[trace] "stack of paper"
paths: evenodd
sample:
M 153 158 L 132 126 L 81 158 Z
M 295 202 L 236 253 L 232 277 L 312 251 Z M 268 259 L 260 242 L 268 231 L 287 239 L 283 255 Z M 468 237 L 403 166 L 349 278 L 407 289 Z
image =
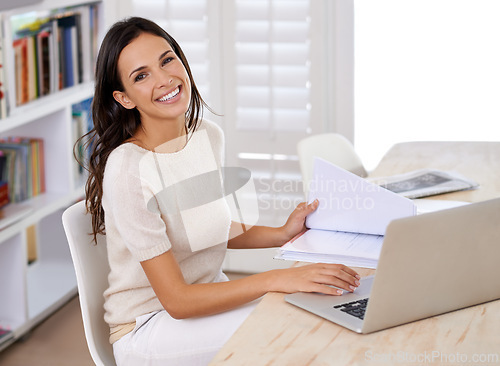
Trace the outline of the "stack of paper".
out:
M 340 263 L 348 266 L 370 268 L 376 268 L 383 241 L 383 236 L 379 235 L 360 234 L 336 231 L 316 230 L 309 230 L 297 239 L 286 244 L 280 248 L 278 254 L 275 258 L 279 259 L 319 263 Z
M 394 219 L 416 215 L 416 206 L 411 200 L 389 191 L 320 158 L 315 158 L 313 179 L 309 188 L 309 201 L 319 200 L 319 208 L 307 217 L 306 226 L 310 229 L 299 237 L 289 242 L 279 249 L 275 258 L 300 261 L 332 263 L 341 263 L 349 266 L 375 268 L 378 260 L 386 227 Z

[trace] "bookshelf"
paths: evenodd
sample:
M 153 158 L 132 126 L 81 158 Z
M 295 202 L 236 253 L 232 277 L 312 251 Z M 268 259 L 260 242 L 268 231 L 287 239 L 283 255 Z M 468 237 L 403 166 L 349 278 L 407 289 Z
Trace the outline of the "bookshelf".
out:
M 17 6 L 10 4 L 7 8 L 0 5 L 1 38 L 3 74 L 1 89 L 7 97 L 5 109 L 0 119 L 0 140 L 13 136 L 43 140 L 43 156 L 45 191 L 24 201 L 8 204 L 4 209 L 4 219 L 11 219 L 0 231 L 0 329 L 8 330 L 0 333 L 0 351 L 30 331 L 33 327 L 74 296 L 77 292 L 76 279 L 61 220 L 62 212 L 69 206 L 83 197 L 85 177 L 78 170 L 73 157 L 74 141 L 81 130 L 76 130 L 75 109 L 93 96 L 93 59 L 81 60 L 83 52 L 72 65 L 78 68 L 74 70 L 73 81 L 59 88 L 51 89 L 49 93 L 40 93 L 42 83 L 38 82 L 39 92 L 29 100 L 19 101 L 18 94 L 19 79 L 16 79 L 16 69 L 19 65 L 13 45 L 19 35 L 15 27 L 26 14 L 46 20 L 55 18 L 60 14 L 81 11 L 87 14 L 77 18 L 83 22 L 78 25 L 78 34 L 73 30 L 72 41 L 77 40 L 78 44 L 96 49 L 103 31 L 113 20 L 108 17 L 104 21 L 104 16 L 113 1 L 88 0 L 21 0 Z M 84 11 L 88 6 L 97 13 L 92 27 L 84 28 L 83 23 L 93 13 Z M 88 40 L 82 41 L 82 28 L 93 32 Z M 34 252 L 36 257 L 28 259 L 28 252 Z M 77 48 L 71 46 L 75 58 Z M 37 30 L 31 31 L 36 37 Z

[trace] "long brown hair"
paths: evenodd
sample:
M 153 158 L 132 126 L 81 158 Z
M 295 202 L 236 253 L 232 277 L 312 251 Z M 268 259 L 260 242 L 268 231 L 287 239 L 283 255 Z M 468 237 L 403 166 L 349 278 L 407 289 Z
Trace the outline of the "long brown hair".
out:
M 104 215 L 102 204 L 104 170 L 109 154 L 117 147 L 133 135 L 141 123 L 140 115 L 137 109 L 127 109 L 121 106 L 113 97 L 113 91 L 124 91 L 118 70 L 118 60 L 122 50 L 141 34 L 147 33 L 164 38 L 170 45 L 185 67 L 191 83 L 191 99 L 186 115 L 186 127 L 189 133 L 196 129 L 203 114 L 203 107 L 207 107 L 196 87 L 188 62 L 180 46 L 170 35 L 155 23 L 146 19 L 138 17 L 133 17 L 115 23 L 108 31 L 101 45 L 97 59 L 95 74 L 95 91 L 92 106 L 92 116 L 94 128 L 77 142 L 85 141 L 85 147 L 90 150 L 89 160 L 85 167 L 90 173 L 85 187 L 87 212 L 92 214 L 92 229 L 95 242 L 97 234 L 105 234 Z

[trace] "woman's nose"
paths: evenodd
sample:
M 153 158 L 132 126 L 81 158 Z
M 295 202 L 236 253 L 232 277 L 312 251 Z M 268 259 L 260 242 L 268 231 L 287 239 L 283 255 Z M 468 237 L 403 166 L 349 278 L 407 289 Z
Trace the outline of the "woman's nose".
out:
M 157 85 L 160 89 L 160 87 L 166 87 L 170 86 L 173 82 L 173 77 L 168 73 L 163 70 L 158 70 L 157 83 Z

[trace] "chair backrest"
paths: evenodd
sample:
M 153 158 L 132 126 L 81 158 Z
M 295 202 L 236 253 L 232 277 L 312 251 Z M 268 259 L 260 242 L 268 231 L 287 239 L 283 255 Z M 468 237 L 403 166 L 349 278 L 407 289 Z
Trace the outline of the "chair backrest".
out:
M 112 347 L 109 341 L 109 328 L 104 319 L 104 299 L 103 294 L 108 284 L 107 278 L 110 270 L 108 262 L 105 237 L 98 235 L 97 246 L 93 241 L 91 222 L 91 214 L 86 214 L 85 201 L 81 201 L 66 209 L 62 216 L 63 225 L 67 238 L 76 274 L 79 296 L 86 340 L 92 358 L 97 366 L 107 366 L 116 365 L 113 355 Z
M 309 136 L 299 141 L 297 148 L 305 194 L 307 194 L 309 183 L 312 178 L 313 170 L 313 163 L 314 157 L 320 157 L 342 168 L 362 177 L 368 176 L 361 160 L 355 151 L 353 146 L 349 140 L 342 135 L 335 133 L 325 133 Z

